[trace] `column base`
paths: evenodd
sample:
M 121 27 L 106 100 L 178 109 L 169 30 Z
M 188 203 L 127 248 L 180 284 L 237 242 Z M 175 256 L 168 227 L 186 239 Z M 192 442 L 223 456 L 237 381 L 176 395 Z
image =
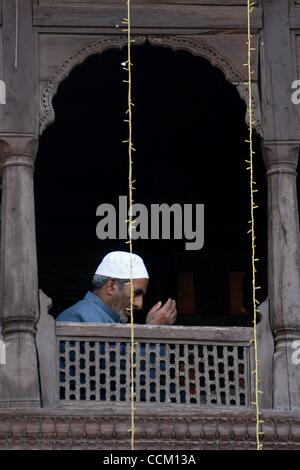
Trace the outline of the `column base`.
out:
M 0 365 L 0 408 L 24 408 L 41 407 L 40 396 L 39 377 L 35 339 L 32 333 L 24 332 L 14 333 L 4 336 L 4 341 L 6 353 L 6 363 Z

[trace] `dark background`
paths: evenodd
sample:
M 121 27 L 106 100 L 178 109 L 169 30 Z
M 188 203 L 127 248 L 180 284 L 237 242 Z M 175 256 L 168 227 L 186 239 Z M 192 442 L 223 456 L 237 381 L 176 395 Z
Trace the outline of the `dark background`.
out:
M 246 234 L 250 212 L 249 174 L 244 160 L 248 158 L 249 150 L 245 140 L 248 136 L 245 120 L 246 105 L 239 96 L 235 87 L 225 80 L 223 73 L 205 60 L 183 51 L 175 52 L 170 49 L 145 45 L 133 48 L 134 145 L 137 151 L 134 155 L 135 200 L 148 206 L 152 203 L 203 203 L 205 207 L 205 234 L 204 247 L 198 251 L 185 251 L 184 241 L 160 240 L 138 240 L 134 242 L 134 251 L 143 257 L 150 275 L 150 284 L 143 313 L 137 313 L 137 322 L 144 322 L 146 312 L 156 301 L 178 296 L 177 284 L 178 274 L 183 271 L 193 272 L 196 303 L 195 316 L 179 312 L 177 324 L 251 324 L 251 315 L 229 315 L 229 272 L 240 271 L 245 272 L 244 295 L 244 308 L 251 313 L 251 251 L 250 236 Z M 127 86 L 122 81 L 126 76 L 120 64 L 126 59 L 127 50 L 110 50 L 91 57 L 72 71 L 70 75 L 61 85 L 53 102 L 56 116 L 55 122 L 42 135 L 36 164 L 35 183 L 39 277 L 40 286 L 53 300 L 52 314 L 56 314 L 82 297 L 90 286 L 90 280 L 102 257 L 111 250 L 127 250 L 124 240 L 99 240 L 96 236 L 96 208 L 102 203 L 113 203 L 117 208 L 119 195 L 128 195 L 128 159 L 127 146 L 121 143 L 128 135 L 127 126 L 123 121 L 127 107 Z M 262 286 L 258 300 L 263 301 L 267 295 L 267 225 L 265 173 L 261 155 L 259 138 L 255 135 L 255 177 L 259 191 L 257 198 L 260 207 L 256 212 L 256 225 L 258 268 L 258 284 Z

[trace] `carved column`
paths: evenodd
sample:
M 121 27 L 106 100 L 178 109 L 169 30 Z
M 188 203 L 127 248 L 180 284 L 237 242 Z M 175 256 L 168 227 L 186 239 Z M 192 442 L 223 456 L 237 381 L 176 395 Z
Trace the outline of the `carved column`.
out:
M 271 317 L 271 324 L 275 340 L 275 349 L 273 369 L 273 407 L 281 409 L 300 409 L 300 366 L 293 363 L 293 341 L 300 339 L 300 245 L 296 179 L 296 172 L 299 150 L 299 142 L 280 142 L 264 141 L 263 153 L 267 171 L 268 187 L 268 223 L 269 241 L 268 254 L 269 290 Z
M 2 334 L 6 345 L 6 365 L 0 367 L 0 406 L 19 408 L 40 406 L 40 400 L 37 355 L 35 341 L 35 330 L 38 317 L 37 288 L 37 270 L 33 182 L 33 169 L 36 150 L 36 141 L 32 135 L 19 134 L 7 136 L 0 136 L 0 159 L 2 171 L 2 204 L 1 227 L 1 313 Z

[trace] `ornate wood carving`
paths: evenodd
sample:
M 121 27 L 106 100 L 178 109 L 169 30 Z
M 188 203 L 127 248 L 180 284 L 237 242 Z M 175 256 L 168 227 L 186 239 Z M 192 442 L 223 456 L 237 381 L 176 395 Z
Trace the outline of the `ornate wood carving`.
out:
M 41 412 L 0 412 L 0 449 L 84 449 L 119 450 L 130 449 L 130 442 L 128 432 L 130 425 L 129 409 L 121 411 L 104 410 L 100 413 L 80 410 L 49 410 Z M 214 413 L 201 409 L 195 408 L 180 413 L 180 411 L 169 413 L 165 411 L 160 413 L 152 410 L 140 412 L 136 416 L 136 449 L 193 450 L 256 449 L 255 432 L 255 417 L 254 412 L 245 411 L 236 413 L 221 411 Z M 300 449 L 300 415 L 295 413 L 293 415 L 273 412 L 263 412 L 263 439 L 264 449 Z
M 237 87 L 240 96 L 246 103 L 248 109 L 248 85 L 245 81 L 245 76 L 240 73 L 234 63 L 230 59 L 219 52 L 216 48 L 203 43 L 203 40 L 201 36 L 197 36 L 193 37 L 189 36 L 149 36 L 148 39 L 151 44 L 156 45 L 160 45 L 170 47 L 174 50 L 185 50 L 197 56 L 200 56 L 207 59 L 212 65 L 220 69 L 224 74 L 226 79 Z M 253 87 L 252 103 L 253 109 L 253 116 L 255 123 L 255 127 L 258 133 L 262 135 L 261 124 L 261 114 L 259 93 L 257 84 L 254 82 Z M 246 122 L 249 123 L 248 111 L 246 114 Z
M 252 118 L 253 126 L 256 130 L 260 136 L 263 136 L 261 110 L 259 91 L 257 82 L 252 83 Z M 248 82 L 241 82 L 236 85 L 239 93 L 241 97 L 245 102 L 247 106 L 247 109 L 245 119 L 248 126 L 249 124 L 249 105 L 248 107 L 249 101 L 249 89 Z
M 236 86 L 241 98 L 247 103 L 248 99 L 247 88 L 247 84 L 245 84 L 245 78 L 231 60 L 218 51 L 216 47 L 209 46 L 200 36 L 169 36 L 171 35 L 158 36 L 150 35 L 147 38 L 152 45 L 169 47 L 175 50 L 185 50 L 197 56 L 200 56 L 208 60 L 214 66 L 218 67 L 224 74 L 227 80 Z M 41 104 L 42 112 L 40 118 L 40 132 L 42 133 L 47 126 L 53 122 L 55 117 L 52 105 L 52 100 L 56 93 L 59 85 L 69 74 L 72 69 L 93 54 L 102 52 L 111 48 L 123 48 L 127 43 L 127 38 L 124 36 L 101 36 L 97 41 L 86 45 L 72 55 L 60 66 L 43 91 L 41 98 Z M 253 92 L 253 112 L 256 124 L 257 131 L 261 134 L 261 123 L 260 102 L 258 88 L 254 83 Z M 143 44 L 146 40 L 146 36 L 134 36 L 135 44 Z M 248 118 L 246 114 L 246 122 Z
M 152 44 L 158 46 L 166 46 L 171 48 L 174 50 L 185 50 L 196 56 L 200 56 L 207 59 L 211 64 L 222 70 L 227 80 L 233 83 L 238 82 L 243 80 L 242 75 L 238 72 L 236 68 L 227 58 L 223 56 L 214 48 L 209 46 L 201 41 L 201 36 L 197 36 L 193 37 L 189 36 L 168 36 L 170 35 L 156 36 L 152 35 L 147 37 L 151 45 Z
M 125 35 L 119 36 L 105 36 L 100 36 L 98 40 L 86 45 L 70 56 L 67 59 L 64 63 L 59 66 L 55 74 L 49 81 L 41 96 L 41 104 L 40 127 L 40 134 L 44 131 L 46 127 L 54 121 L 55 116 L 52 104 L 53 97 L 56 95 L 59 84 L 66 78 L 74 67 L 82 63 L 90 56 L 94 54 L 98 54 L 108 49 L 125 47 L 127 43 L 127 38 Z M 136 44 L 143 44 L 146 40 L 146 36 L 135 36 L 134 40 Z

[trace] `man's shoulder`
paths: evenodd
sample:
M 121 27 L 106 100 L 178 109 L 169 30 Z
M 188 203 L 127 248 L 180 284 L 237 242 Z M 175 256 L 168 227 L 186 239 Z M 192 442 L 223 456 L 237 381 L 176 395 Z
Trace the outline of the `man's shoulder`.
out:
M 83 300 L 81 300 L 65 310 L 59 314 L 55 321 L 57 321 L 66 322 L 64 321 L 73 322 L 82 322 L 89 321 L 85 318 L 87 314 L 86 302 Z
M 91 301 L 86 297 L 68 308 L 58 315 L 55 321 L 64 322 L 72 322 L 107 323 L 115 323 L 115 320 L 108 315 L 100 306 Z

